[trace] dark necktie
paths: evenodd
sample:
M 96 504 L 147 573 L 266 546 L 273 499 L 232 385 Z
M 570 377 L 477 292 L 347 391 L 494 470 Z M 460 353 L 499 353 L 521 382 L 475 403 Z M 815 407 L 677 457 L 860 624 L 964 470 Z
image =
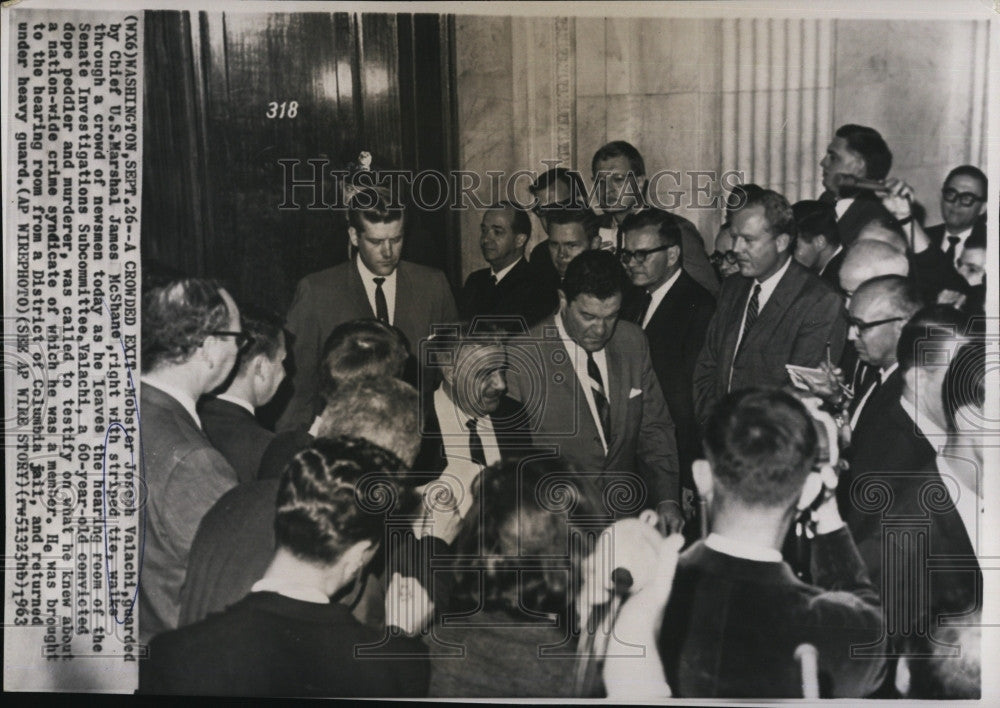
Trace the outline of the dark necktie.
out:
M 379 320 L 386 324 L 390 324 L 386 297 L 382 287 L 386 279 L 383 277 L 377 277 L 373 279 L 376 285 L 375 297 L 376 315 Z
M 498 280 L 495 273 L 491 273 L 490 279 L 491 287 L 496 288 L 498 284 Z
M 600 422 L 603 429 L 605 441 L 609 443 L 610 427 L 610 408 L 604 386 L 603 378 L 591 352 L 587 352 L 587 371 L 595 404 Z
M 636 323 L 641 327 L 642 327 L 651 304 L 652 296 L 648 291 L 644 291 L 641 300 L 641 306 Z
M 482 441 L 477 431 L 477 420 L 474 417 L 466 422 L 466 426 L 469 430 L 469 442 L 470 456 L 473 461 L 485 467 L 486 463 L 485 453 Z
M 947 240 L 949 244 L 946 254 L 949 263 L 954 264 L 956 256 L 956 251 L 957 245 L 960 240 L 959 236 L 948 236 Z
M 743 332 L 738 346 L 737 353 L 741 351 L 748 338 L 749 333 L 759 314 L 759 295 L 761 290 L 761 286 L 759 283 L 755 285 L 747 307 Z

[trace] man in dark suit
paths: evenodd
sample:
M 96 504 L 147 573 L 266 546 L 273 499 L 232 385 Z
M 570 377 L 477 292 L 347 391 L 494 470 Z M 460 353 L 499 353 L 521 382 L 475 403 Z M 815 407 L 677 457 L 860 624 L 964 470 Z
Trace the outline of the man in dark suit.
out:
M 530 451 L 531 439 L 527 419 L 522 404 L 507 395 L 506 371 L 509 365 L 505 345 L 498 332 L 481 329 L 474 333 L 457 332 L 435 337 L 428 342 L 425 356 L 449 363 L 441 367 L 442 381 L 440 386 L 423 394 L 423 414 L 421 422 L 422 446 L 413 468 L 417 471 L 443 471 L 447 468 L 450 475 L 459 475 L 468 485 L 483 467 L 505 460 L 509 461 Z
M 768 189 L 752 195 L 733 216 L 731 227 L 740 273 L 725 280 L 694 374 L 694 402 L 699 421 L 706 420 L 713 404 L 728 392 L 751 386 L 783 386 L 788 380 L 786 364 L 815 367 L 826 361 L 838 362 L 846 337 L 846 325 L 841 298 L 815 275 L 791 258 L 796 229 L 790 205 L 784 197 Z
M 313 417 L 313 395 L 317 388 L 318 365 L 323 343 L 337 324 L 357 319 L 375 317 L 398 328 L 407 338 L 412 352 L 416 351 L 420 341 L 430 335 L 432 326 L 457 321 L 457 313 L 450 287 L 443 273 L 438 270 L 400 260 L 403 243 L 404 210 L 391 208 L 390 196 L 375 188 L 364 188 L 350 200 L 348 207 L 349 237 L 358 254 L 353 260 L 307 276 L 298 285 L 295 297 L 287 318 L 287 329 L 294 335 L 293 358 L 295 367 L 293 396 L 277 425 L 279 431 L 294 428 Z
M 223 610 L 245 596 L 267 568 L 274 551 L 274 501 L 282 474 L 298 453 L 320 438 L 344 435 L 365 439 L 393 453 L 408 469 L 419 449 L 418 420 L 418 398 L 414 388 L 392 377 L 363 377 L 342 383 L 314 427 L 315 438 L 310 436 L 301 447 L 292 451 L 279 475 L 240 485 L 222 496 L 205 515 L 191 545 L 189 568 L 180 599 L 180 626 L 191 624 Z M 366 620 L 367 607 L 359 619 Z
M 943 615 L 975 613 L 979 608 L 981 576 L 970 534 L 958 505 L 979 497 L 974 484 L 963 486 L 960 475 L 949 474 L 948 482 L 943 481 L 938 450 L 947 443 L 949 426 L 942 390 L 949 362 L 966 340 L 968 317 L 948 306 L 934 305 L 917 312 L 902 330 L 897 347 L 897 360 L 903 384 L 901 397 L 884 411 L 873 434 L 853 443 L 851 483 L 844 517 L 858 545 L 859 552 L 882 595 L 887 624 L 880 641 L 863 649 L 872 653 L 885 652 L 909 657 L 913 676 L 912 659 L 926 657 Z M 910 697 L 940 697 L 930 685 L 922 696 L 911 691 Z M 916 586 L 911 578 L 923 578 Z
M 362 439 L 338 438 L 318 440 L 294 460 L 271 503 L 276 545 L 267 568 L 244 599 L 222 612 L 195 624 L 158 636 L 150 647 L 149 656 L 140 662 L 140 691 L 144 693 L 271 696 L 425 696 L 430 674 L 425 648 L 420 639 L 388 636 L 361 624 L 343 604 L 329 601 L 356 581 L 384 539 L 387 517 L 396 509 L 385 501 L 406 498 L 394 477 L 402 463 L 395 455 Z M 397 604 L 413 606 L 401 592 L 387 608 L 388 621 L 395 626 Z M 364 485 L 365 476 L 378 475 L 378 485 Z
M 460 296 L 460 312 L 464 320 L 469 321 L 477 317 L 501 318 L 505 320 L 518 320 L 528 327 L 533 326 L 557 307 L 555 289 L 540 282 L 524 257 L 524 249 L 531 231 L 531 223 L 527 212 L 508 202 L 500 202 L 487 209 L 481 224 L 480 245 L 484 259 L 490 264 L 488 268 L 475 271 L 468 276 Z M 517 329 L 517 322 L 511 322 L 505 326 L 524 332 L 523 327 Z
M 977 235 L 985 241 L 986 233 L 986 198 L 988 191 L 988 181 L 986 175 L 977 167 L 970 165 L 962 165 L 950 171 L 942 188 L 940 208 L 944 223 L 927 228 L 927 235 L 933 245 L 948 255 L 952 263 L 957 266 L 967 241 L 972 235 Z
M 620 256 L 633 284 L 641 289 L 641 295 L 630 307 L 625 317 L 642 327 L 648 339 L 654 370 L 676 428 L 682 491 L 686 490 L 686 507 L 693 503 L 694 484 L 690 476 L 691 463 L 701 455 L 701 437 L 695 414 L 692 394 L 694 367 L 715 307 L 715 301 L 711 294 L 692 279 L 682 268 L 682 238 L 679 223 L 671 214 L 657 210 L 645 210 L 627 217 L 621 224 L 626 239 Z
M 623 239 L 621 223 L 628 215 L 645 208 L 656 207 L 655 199 L 648 197 L 649 183 L 646 176 L 646 167 L 643 157 L 635 147 L 626 141 L 611 141 L 597 150 L 592 160 L 592 173 L 599 203 L 603 216 L 601 223 L 602 248 L 616 251 L 622 249 Z M 695 225 L 685 218 L 675 215 L 681 225 L 683 253 L 683 268 L 691 277 L 714 296 L 719 292 L 719 284 L 715 272 L 708 258 L 703 239 Z
M 619 320 L 627 278 L 615 255 L 601 249 L 583 252 L 570 263 L 559 294 L 560 310 L 531 330 L 531 337 L 512 340 L 509 352 L 511 367 L 507 377 L 511 395 L 526 407 L 535 444 L 558 447 L 559 454 L 588 476 L 583 480 L 602 507 L 621 499 L 621 495 L 607 493 L 615 484 L 642 486 L 625 507 L 609 509 L 618 515 L 631 515 L 645 506 L 656 509 L 664 526 L 678 531 L 684 522 L 679 503 L 678 460 L 674 425 L 655 374 L 646 337 L 637 325 Z
M 265 405 L 271 400 L 285 376 L 284 362 L 286 350 L 282 319 L 274 313 L 258 307 L 243 307 L 242 328 L 249 338 L 249 344 L 241 353 L 228 387 L 216 395 L 203 398 L 199 403 L 198 411 L 207 436 L 212 443 L 226 458 L 236 472 L 241 484 L 256 478 L 263 453 L 274 437 L 274 433 L 263 427 L 255 417 L 255 409 Z
M 849 123 L 838 128 L 820 164 L 822 171 L 822 183 L 826 191 L 821 195 L 820 199 L 834 204 L 839 235 L 843 245 L 848 248 L 857 238 L 860 231 L 870 222 L 877 219 L 892 221 L 892 217 L 874 193 L 842 184 L 844 176 L 877 181 L 885 180 L 892 166 L 892 154 L 881 135 L 873 128 Z
M 187 570 L 189 551 L 201 518 L 218 498 L 238 483 L 235 471 L 202 432 L 195 404 L 200 396 L 222 384 L 231 371 L 245 339 L 236 302 L 216 282 L 196 279 L 181 279 L 157 284 L 144 292 L 142 314 L 141 456 L 143 479 L 146 486 L 146 504 L 142 509 L 145 532 L 142 576 L 139 593 L 140 638 L 144 643 L 161 632 L 176 627 L 180 610 L 180 591 Z
M 801 264 L 815 273 L 835 290 L 839 290 L 839 269 L 846 255 L 846 251 L 841 243 L 837 227 L 835 211 L 831 205 L 817 200 L 804 200 L 793 205 L 793 212 L 798 230 L 794 258 Z
M 811 473 L 818 456 L 817 433 L 809 413 L 795 397 L 783 391 L 748 389 L 726 395 L 712 411 L 706 428 L 704 460 L 697 461 L 693 475 L 710 510 L 710 534 L 680 555 L 657 644 L 672 696 L 688 698 L 802 698 L 805 674 L 800 667 L 800 646 L 807 643 L 814 649 L 819 692 L 822 697 L 865 697 L 880 684 L 885 666 L 884 658 L 854 658 L 853 647 L 876 640 L 882 623 L 877 594 L 819 473 Z M 796 515 L 818 496 L 825 495 L 813 515 L 817 529 L 811 558 L 813 585 L 802 583 L 781 556 L 781 545 Z

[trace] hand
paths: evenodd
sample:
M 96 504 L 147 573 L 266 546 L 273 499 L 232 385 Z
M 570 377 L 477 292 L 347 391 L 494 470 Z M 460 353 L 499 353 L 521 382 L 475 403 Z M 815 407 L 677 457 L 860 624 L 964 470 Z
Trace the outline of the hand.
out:
M 956 308 L 961 308 L 965 303 L 966 295 L 957 291 L 947 289 L 940 292 L 937 298 L 937 304 L 950 305 Z
M 898 220 L 904 220 L 911 216 L 911 205 L 915 195 L 914 189 L 905 182 L 897 178 L 890 178 L 885 181 L 885 192 L 879 191 L 882 202 L 886 209 Z
M 450 545 L 455 541 L 462 527 L 463 517 L 459 506 L 460 500 L 456 495 L 456 489 L 459 494 L 464 492 L 458 480 L 443 473 L 438 480 L 425 485 L 422 504 L 424 513 L 414 526 L 415 535 L 419 538 L 433 536 Z
M 662 624 L 664 611 L 671 591 L 679 553 L 684 540 L 680 534 L 674 534 L 659 541 L 652 579 L 623 603 L 615 621 L 614 632 L 618 647 L 628 645 L 642 649 L 642 654 L 629 656 L 619 650 L 605 657 L 603 672 L 604 683 L 609 698 L 662 698 L 672 696 L 657 648 L 657 640 Z
M 433 615 L 433 604 L 428 594 L 415 577 L 404 576 L 394 571 L 386 593 L 385 606 L 386 627 L 396 626 L 408 636 L 413 636 L 425 630 L 429 625 Z
M 680 534 L 684 527 L 685 519 L 680 506 L 677 501 L 668 500 L 660 502 L 657 508 L 658 521 L 657 526 L 658 530 L 664 535 L 673 534 Z

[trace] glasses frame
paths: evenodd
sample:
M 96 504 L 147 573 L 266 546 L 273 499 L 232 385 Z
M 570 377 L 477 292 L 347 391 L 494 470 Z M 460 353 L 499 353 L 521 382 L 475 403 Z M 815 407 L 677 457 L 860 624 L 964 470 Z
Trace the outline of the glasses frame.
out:
M 236 331 L 218 330 L 210 331 L 208 336 L 225 337 L 234 337 L 239 351 L 244 351 L 251 341 L 251 336 L 247 333 L 243 331 L 235 332 Z
M 857 329 L 859 333 L 867 331 L 875 327 L 889 323 L 906 320 L 907 318 L 899 316 L 868 322 L 849 316 L 847 318 L 848 325 Z
M 634 259 L 637 265 L 643 265 L 649 256 L 654 253 L 664 251 L 672 246 L 664 245 L 659 247 L 648 249 L 639 249 L 632 251 L 624 248 L 619 249 L 618 256 L 623 265 L 626 265 Z
M 943 199 L 949 203 L 957 202 L 964 207 L 969 207 L 973 206 L 978 202 L 985 202 L 986 198 L 974 194 L 970 192 L 960 192 L 950 187 L 942 189 L 941 194 Z

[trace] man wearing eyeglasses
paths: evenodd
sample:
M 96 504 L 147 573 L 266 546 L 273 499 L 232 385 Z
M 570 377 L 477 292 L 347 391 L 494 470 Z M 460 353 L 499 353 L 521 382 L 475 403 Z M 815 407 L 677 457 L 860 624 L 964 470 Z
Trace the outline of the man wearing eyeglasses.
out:
M 715 307 L 715 300 L 710 293 L 691 278 L 682 268 L 683 254 L 682 236 L 679 223 L 671 214 L 657 210 L 646 210 L 628 216 L 622 223 L 625 244 L 619 256 L 640 295 L 627 308 L 626 317 L 643 328 L 649 342 L 654 371 L 676 427 L 682 500 L 693 504 L 694 482 L 691 476 L 691 463 L 701 456 L 701 437 L 695 416 L 692 391 L 694 367 Z
M 986 175 L 978 168 L 971 165 L 962 165 L 951 170 L 942 189 L 940 206 L 943 223 L 929 228 L 925 231 L 932 244 L 946 253 L 957 267 L 967 241 L 973 234 L 980 235 L 985 241 L 986 231 L 985 215 L 988 183 Z
M 147 489 L 146 505 L 142 509 L 146 529 L 139 602 L 141 642 L 145 643 L 160 632 L 177 627 L 180 608 L 180 590 L 185 577 L 191 543 L 202 517 L 220 496 L 237 484 L 237 475 L 225 458 L 213 447 L 203 431 L 195 406 L 199 397 L 221 385 L 229 375 L 246 338 L 241 328 L 240 312 L 231 296 L 214 281 L 182 278 L 150 289 L 143 294 L 142 326 L 141 431 L 143 476 Z
M 789 379 L 785 366 L 789 364 L 814 368 L 825 362 L 838 362 L 847 336 L 841 297 L 814 274 L 792 258 L 796 227 L 791 206 L 783 196 L 771 190 L 762 190 L 751 195 L 733 215 L 731 231 L 741 274 L 725 280 L 694 371 L 694 401 L 696 414 L 701 423 L 706 420 L 714 404 L 728 392 L 751 386 L 784 386 Z

